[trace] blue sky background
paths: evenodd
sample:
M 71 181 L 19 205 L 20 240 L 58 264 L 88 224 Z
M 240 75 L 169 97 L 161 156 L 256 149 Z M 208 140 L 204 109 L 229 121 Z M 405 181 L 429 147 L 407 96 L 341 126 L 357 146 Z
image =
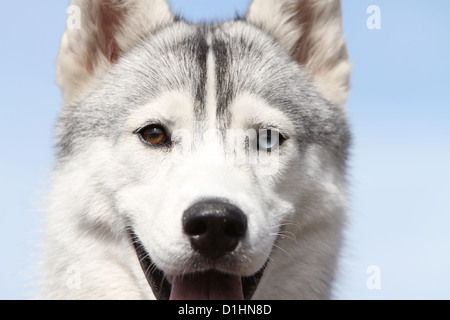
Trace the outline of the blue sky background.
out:
M 336 293 L 337 299 L 450 299 L 450 54 L 450 2 L 446 0 L 420 1 L 396 0 L 343 0 L 344 23 L 351 59 L 354 65 L 353 86 L 348 105 L 348 110 L 354 133 L 351 167 L 351 223 L 346 234 L 347 246 L 343 254 L 342 266 Z M 64 30 L 68 1 L 36 1 L 0 0 L 0 278 L 0 299 L 27 299 L 33 297 L 34 289 L 31 284 L 36 278 L 32 271 L 39 262 L 42 222 L 40 207 L 44 198 L 52 163 L 53 130 L 62 99 L 54 79 L 55 60 L 60 38 Z M 171 0 L 174 10 L 192 20 L 233 18 L 236 12 L 245 13 L 249 1 Z M 370 30 L 366 27 L 367 7 L 374 4 L 381 8 L 381 30 Z M 366 271 L 371 264 L 379 267 L 381 289 L 369 290 L 366 284 L 369 275 Z

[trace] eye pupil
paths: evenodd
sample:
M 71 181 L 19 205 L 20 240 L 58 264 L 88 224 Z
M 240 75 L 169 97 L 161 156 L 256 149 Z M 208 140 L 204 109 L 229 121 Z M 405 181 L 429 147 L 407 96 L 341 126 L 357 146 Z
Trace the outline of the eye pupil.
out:
M 268 146 L 272 146 L 272 142 L 271 131 L 270 133 L 268 132 L 266 139 L 266 145 Z
M 141 137 L 148 143 L 155 146 L 165 144 L 167 143 L 167 136 L 166 132 L 164 128 L 158 125 L 151 125 L 151 126 L 144 128 L 140 133 Z
M 264 150 L 269 151 L 269 152 L 278 147 L 282 145 L 285 140 L 284 136 L 277 130 L 273 130 L 269 129 L 267 130 L 261 130 L 258 136 L 258 150 Z

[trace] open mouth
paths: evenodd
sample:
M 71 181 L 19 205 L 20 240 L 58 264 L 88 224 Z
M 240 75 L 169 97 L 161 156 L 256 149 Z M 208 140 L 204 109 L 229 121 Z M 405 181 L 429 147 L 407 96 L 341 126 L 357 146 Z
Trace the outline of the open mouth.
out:
M 163 271 L 156 268 L 147 251 L 131 227 L 128 230 L 143 271 L 150 286 L 157 300 L 250 300 L 255 292 L 264 272 L 266 265 L 255 274 L 251 276 L 245 277 L 221 273 L 215 270 L 211 270 L 192 274 L 181 277 L 174 276 L 170 284 Z

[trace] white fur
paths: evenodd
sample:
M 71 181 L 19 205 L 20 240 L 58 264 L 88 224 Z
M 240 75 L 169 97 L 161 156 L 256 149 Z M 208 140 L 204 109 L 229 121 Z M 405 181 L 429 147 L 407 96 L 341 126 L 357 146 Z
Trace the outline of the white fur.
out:
M 183 233 L 181 224 L 183 212 L 193 204 L 205 198 L 226 198 L 248 215 L 248 233 L 232 257 L 215 267 L 222 271 L 244 276 L 256 273 L 267 260 L 269 265 L 255 294 L 254 299 L 306 299 L 329 298 L 345 217 L 346 201 L 345 180 L 329 151 L 318 145 L 306 147 L 301 153 L 296 139 L 288 139 L 280 156 L 266 166 L 239 164 L 228 159 L 236 150 L 225 153 L 218 134 L 212 129 L 216 126 L 215 59 L 210 51 L 207 63 L 207 129 L 212 130 L 199 140 L 195 136 L 194 98 L 190 92 L 168 92 L 132 112 L 124 121 L 127 132 L 132 132 L 150 119 L 159 119 L 169 126 L 175 143 L 170 153 L 152 152 L 132 134 L 115 141 L 97 137 L 54 170 L 46 218 L 46 260 L 44 274 L 43 297 L 74 299 L 155 299 L 124 229 L 131 223 L 157 267 L 165 272 L 168 277 L 205 269 L 209 266 L 196 266 L 192 248 Z M 168 4 L 162 0 L 93 1 L 73 0 L 83 10 L 82 30 L 68 30 L 63 37 L 58 62 L 58 82 L 62 88 L 67 106 L 94 90 L 98 82 L 115 61 L 115 55 L 127 52 L 141 40 L 173 20 Z M 255 0 L 250 7 L 248 19 L 268 32 L 293 56 L 304 61 L 322 94 L 335 104 L 343 107 L 348 88 L 349 67 L 342 34 L 339 2 L 334 0 L 321 1 L 315 0 Z M 232 115 L 230 130 L 250 127 L 254 124 L 269 126 L 282 123 L 285 135 L 295 135 L 296 125 L 288 116 L 258 96 L 245 92 L 236 97 L 229 109 Z M 119 28 L 107 42 L 115 45 L 111 48 L 102 47 L 96 40 L 108 37 L 95 17 L 102 9 L 100 3 L 113 4 L 116 10 Z M 308 15 L 302 15 L 298 9 L 307 5 Z M 298 42 L 308 43 L 309 50 L 299 48 Z

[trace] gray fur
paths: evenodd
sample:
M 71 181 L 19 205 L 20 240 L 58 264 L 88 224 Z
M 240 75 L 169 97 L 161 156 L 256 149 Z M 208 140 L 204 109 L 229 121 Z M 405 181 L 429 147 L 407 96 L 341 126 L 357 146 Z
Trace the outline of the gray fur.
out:
M 257 299 L 330 298 L 346 217 L 346 163 L 350 140 L 350 133 L 343 104 L 347 94 L 350 68 L 340 27 L 340 5 L 338 0 L 253 0 L 247 18 L 222 23 L 193 25 L 173 16 L 165 0 L 115 0 L 89 1 L 73 0 L 83 10 L 85 26 L 80 30 L 67 30 L 63 38 L 58 63 L 58 77 L 65 99 L 57 130 L 58 157 L 50 191 L 47 211 L 44 295 L 50 298 L 108 298 L 153 299 L 158 297 L 148 284 L 140 263 L 140 251 L 146 253 L 147 264 L 163 278 L 179 280 L 185 275 L 200 274 L 211 269 L 239 280 L 259 274 L 263 276 L 253 296 Z M 204 199 L 222 199 L 244 213 L 249 226 L 234 251 L 212 261 L 194 250 L 182 229 L 183 212 Z M 270 156 L 267 163 L 243 163 L 227 161 L 229 154 L 250 150 L 250 138 L 228 150 L 228 132 L 234 130 L 260 130 L 269 128 L 278 129 L 286 139 Z M 151 147 L 139 134 L 140 130 L 155 122 L 173 131 L 188 131 L 186 137 L 175 136 L 170 145 Z M 80 284 L 74 286 L 70 274 L 78 269 Z M 255 148 L 255 138 L 251 147 L 262 159 L 267 154 Z M 202 136 L 211 129 L 215 132 L 212 139 Z M 339 47 L 329 50 L 329 43 L 339 43 Z M 182 151 L 186 140 L 189 147 Z
M 217 115 L 220 125 L 220 130 L 225 130 L 230 120 L 227 108 L 239 93 L 251 92 L 262 97 L 272 106 L 281 110 L 289 116 L 297 126 L 298 140 L 300 146 L 305 147 L 309 144 L 318 144 L 332 149 L 336 158 L 345 161 L 349 142 L 349 133 L 345 115 L 339 107 L 333 105 L 318 94 L 310 82 L 310 77 L 275 41 L 260 30 L 244 21 L 229 22 L 212 26 L 202 25 L 190 25 L 183 21 L 178 21 L 173 25 L 146 39 L 143 43 L 120 59 L 99 85 L 99 89 L 82 102 L 65 108 L 60 121 L 59 153 L 62 158 L 70 156 L 78 141 L 85 143 L 85 138 L 102 136 L 116 138 L 121 131 L 121 122 L 130 111 L 141 106 L 169 90 L 185 90 L 192 93 L 196 100 L 195 114 L 200 123 L 204 113 L 206 77 L 206 55 L 210 49 L 217 60 Z M 211 49 L 205 41 L 208 35 L 213 35 Z

